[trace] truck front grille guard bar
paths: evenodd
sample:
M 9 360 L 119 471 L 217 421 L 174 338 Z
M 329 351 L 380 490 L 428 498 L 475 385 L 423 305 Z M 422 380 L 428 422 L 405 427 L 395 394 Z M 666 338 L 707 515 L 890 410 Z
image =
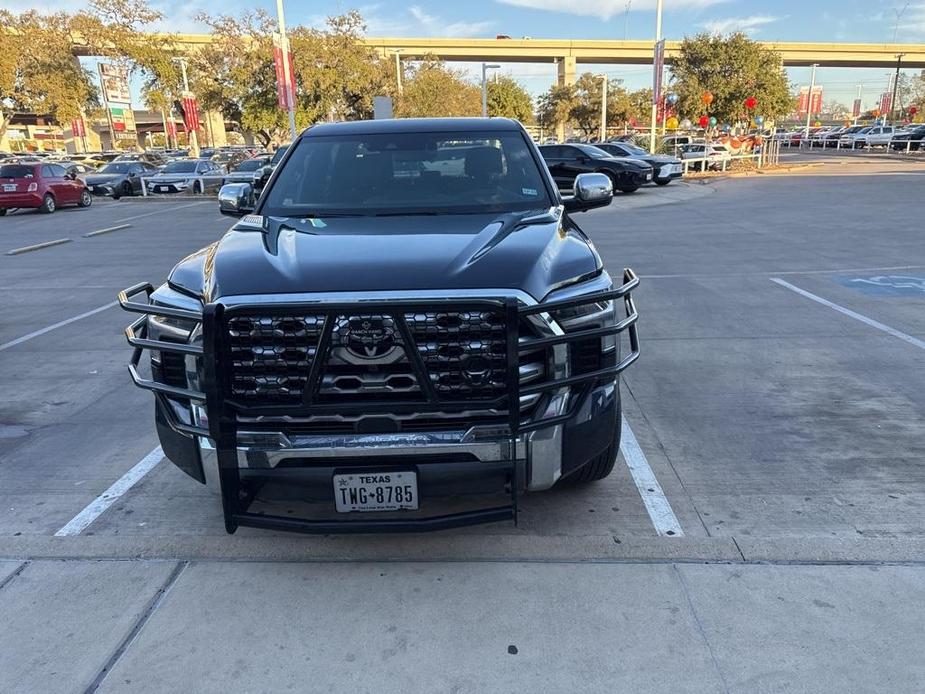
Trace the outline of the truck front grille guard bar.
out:
M 245 406 L 229 397 L 229 373 L 218 366 L 229 357 L 227 319 L 242 314 L 289 314 L 306 311 L 306 304 L 239 305 L 207 304 L 202 313 L 151 303 L 154 286 L 143 282 L 120 292 L 117 299 L 124 310 L 142 315 L 125 329 L 125 337 L 133 350 L 128 369 L 134 384 L 154 393 L 172 429 L 184 435 L 212 438 L 218 458 L 226 527 L 232 533 L 240 524 L 320 533 L 418 530 L 446 528 L 471 523 L 517 518 L 519 481 L 515 442 L 520 434 L 560 423 L 572 418 L 584 397 L 571 398 L 565 413 L 531 422 L 521 422 L 519 404 L 521 395 L 553 392 L 567 387 L 584 386 L 618 375 L 639 357 L 638 316 L 631 293 L 640 282 L 631 269 L 625 269 L 622 286 L 613 290 L 527 306 L 519 305 L 515 298 L 430 300 L 426 305 L 413 301 L 327 303 L 311 304 L 312 313 L 326 317 L 306 385 L 307 394 L 302 405 Z M 310 521 L 248 513 L 247 508 L 252 499 L 241 483 L 237 457 L 237 414 L 262 415 L 283 413 L 305 415 L 461 411 L 474 409 L 507 410 L 508 455 L 504 462 L 510 465 L 511 505 L 425 519 L 386 521 Z M 453 400 L 439 397 L 405 319 L 405 312 L 416 310 L 492 310 L 504 313 L 506 337 L 506 393 L 492 398 Z M 315 403 L 323 363 L 332 343 L 333 324 L 337 316 L 347 314 L 388 314 L 395 322 L 424 399 L 416 403 L 379 402 L 338 404 Z M 521 387 L 519 381 L 519 356 L 532 350 L 617 335 L 627 331 L 631 351 L 615 365 L 590 372 Z M 525 317 L 622 299 L 626 316 L 610 326 L 580 330 L 560 335 L 520 340 L 520 320 Z M 204 392 L 175 386 L 141 376 L 138 369 L 145 349 L 202 357 Z M 148 338 L 148 315 L 202 322 L 203 346 Z M 167 399 L 206 404 L 208 428 L 181 421 Z M 144 304 L 133 300 L 142 293 L 146 298 Z

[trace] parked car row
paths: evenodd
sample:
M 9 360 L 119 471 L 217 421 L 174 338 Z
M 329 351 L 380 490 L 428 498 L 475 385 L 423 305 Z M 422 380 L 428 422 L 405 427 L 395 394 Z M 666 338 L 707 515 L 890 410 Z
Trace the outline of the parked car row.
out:
M 909 149 L 915 151 L 919 149 L 925 133 L 925 125 L 912 125 L 906 127 L 879 125 L 857 125 L 845 127 L 829 126 L 809 128 L 808 133 L 805 128 L 776 134 L 777 139 L 785 146 L 803 146 L 827 148 L 840 148 L 856 149 L 880 147 L 901 150 Z
M 666 186 L 672 180 L 682 176 L 683 164 L 678 158 L 650 154 L 644 150 L 627 143 L 597 143 L 593 144 L 570 143 L 561 145 L 541 145 L 539 149 L 558 187 L 562 190 L 571 190 L 578 173 L 602 173 L 608 176 L 614 189 L 626 193 L 633 193 L 648 182 Z

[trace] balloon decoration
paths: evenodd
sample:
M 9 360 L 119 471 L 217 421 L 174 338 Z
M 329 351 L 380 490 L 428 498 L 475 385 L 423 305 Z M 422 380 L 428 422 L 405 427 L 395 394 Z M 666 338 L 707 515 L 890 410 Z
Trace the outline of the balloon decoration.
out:
M 682 129 L 687 130 L 691 128 L 693 124 L 691 120 L 687 118 L 686 118 L 681 121 L 680 126 Z
M 668 129 L 675 130 L 678 128 L 679 124 L 678 120 L 675 116 L 670 116 L 666 122 L 666 126 Z
M 728 124 L 724 124 L 720 126 L 720 130 L 724 133 L 728 133 L 731 129 L 731 126 Z
M 872 112 L 872 114 L 875 119 L 880 117 L 881 113 L 880 109 L 874 109 Z
M 669 93 L 666 97 L 666 101 L 668 105 L 673 106 L 677 103 L 679 99 L 678 95 L 673 93 Z
M 699 120 L 699 124 L 701 128 L 705 128 L 709 125 L 710 119 L 710 118 L 705 115 L 702 115 Z
M 910 106 L 908 110 L 909 115 L 914 117 L 918 111 L 918 108 L 915 106 Z
M 818 127 L 822 126 L 822 122 L 820 120 L 816 120 L 814 123 L 815 128 L 816 127 Z
M 716 117 L 710 117 L 709 122 L 710 128 L 715 127 L 718 123 L 718 121 Z
M 761 115 L 756 115 L 754 119 L 755 123 L 759 126 L 761 126 L 764 122 L 764 117 Z
M 749 110 L 753 110 L 757 104 L 757 99 L 751 95 L 750 97 L 746 98 L 744 102 L 745 107 Z
M 711 92 L 707 91 L 702 95 L 702 101 L 704 105 L 708 106 L 712 104 L 714 100 L 714 96 Z

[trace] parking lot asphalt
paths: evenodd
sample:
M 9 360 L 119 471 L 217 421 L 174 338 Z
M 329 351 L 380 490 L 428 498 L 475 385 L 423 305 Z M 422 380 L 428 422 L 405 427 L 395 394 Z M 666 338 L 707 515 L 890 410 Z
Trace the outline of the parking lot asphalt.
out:
M 528 687 L 541 691 L 921 691 L 925 684 L 920 658 L 925 581 L 925 252 L 921 243 L 925 167 L 915 162 L 832 161 L 800 173 L 646 189 L 579 217 L 613 274 L 630 265 L 643 278 L 637 300 L 643 356 L 624 378 L 624 415 L 638 447 L 626 447 L 612 476 L 596 485 L 527 496 L 520 526 L 494 525 L 424 536 L 296 537 L 245 529 L 226 537 L 217 499 L 158 456 L 150 397 L 130 386 L 125 367 L 129 354 L 121 331 L 130 319 L 113 304 L 117 290 L 140 281 L 159 283 L 179 258 L 215 240 L 229 225 L 212 200 L 163 203 L 97 201 L 87 210 L 62 210 L 51 216 L 23 212 L 0 219 L 0 252 L 67 237 L 68 243 L 0 259 L 0 623 L 16 625 L 0 634 L 0 691 L 168 691 L 190 686 L 197 691 L 276 691 L 312 679 L 321 691 L 506 691 Z M 656 483 L 680 531 L 666 537 L 642 478 Z M 104 510 L 75 535 L 54 536 L 94 503 Z M 100 498 L 132 470 L 141 470 L 109 500 Z

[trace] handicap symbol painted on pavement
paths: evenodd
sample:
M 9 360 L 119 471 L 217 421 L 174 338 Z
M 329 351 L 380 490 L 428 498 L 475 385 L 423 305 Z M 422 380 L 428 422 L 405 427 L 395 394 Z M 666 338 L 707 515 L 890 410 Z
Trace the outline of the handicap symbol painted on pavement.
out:
M 865 294 L 873 296 L 910 297 L 925 298 L 925 277 L 902 275 L 878 275 L 863 277 L 847 277 L 843 276 L 834 278 L 839 284 L 859 291 Z

